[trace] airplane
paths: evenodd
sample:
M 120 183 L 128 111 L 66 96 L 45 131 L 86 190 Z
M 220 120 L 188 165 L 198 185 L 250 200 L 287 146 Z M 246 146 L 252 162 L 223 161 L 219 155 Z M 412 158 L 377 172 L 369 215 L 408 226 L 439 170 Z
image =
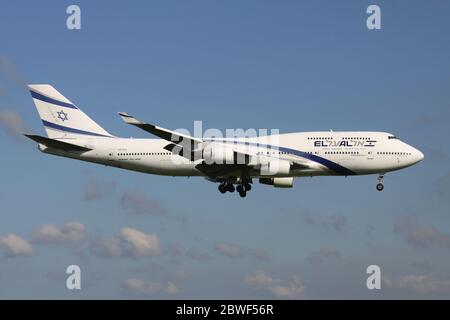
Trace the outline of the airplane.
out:
M 336 131 L 301 132 L 251 137 L 217 138 L 195 137 L 143 122 L 124 112 L 118 112 L 124 122 L 141 129 L 159 138 L 157 139 L 145 139 L 123 138 L 113 136 L 94 121 L 73 103 L 48 84 L 34 84 L 28 86 L 33 100 L 44 126 L 47 136 L 26 134 L 24 135 L 38 143 L 38 149 L 44 153 L 150 174 L 170 176 L 199 176 L 219 184 L 218 188 L 221 193 L 237 191 L 241 197 L 245 197 L 252 187 L 254 178 L 263 184 L 281 188 L 292 188 L 295 177 L 329 176 L 378 175 L 376 189 L 381 192 L 384 188 L 383 179 L 386 173 L 409 167 L 423 160 L 424 156 L 419 150 L 407 144 L 394 135 L 386 132 Z

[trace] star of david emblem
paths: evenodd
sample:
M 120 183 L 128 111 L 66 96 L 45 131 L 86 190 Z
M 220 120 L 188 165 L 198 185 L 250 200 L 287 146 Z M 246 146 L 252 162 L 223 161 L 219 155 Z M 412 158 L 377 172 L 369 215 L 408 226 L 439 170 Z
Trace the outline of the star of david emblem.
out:
M 69 120 L 68 118 L 68 114 L 66 113 L 62 110 L 63 111 L 57 112 L 58 116 L 58 118 L 64 122 L 65 121 Z

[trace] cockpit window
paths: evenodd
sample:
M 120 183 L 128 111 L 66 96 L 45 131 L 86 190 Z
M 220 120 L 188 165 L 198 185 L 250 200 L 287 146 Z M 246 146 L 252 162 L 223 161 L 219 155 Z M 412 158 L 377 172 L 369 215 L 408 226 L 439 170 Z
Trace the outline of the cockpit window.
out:
M 399 139 L 395 136 L 388 136 L 388 139 Z

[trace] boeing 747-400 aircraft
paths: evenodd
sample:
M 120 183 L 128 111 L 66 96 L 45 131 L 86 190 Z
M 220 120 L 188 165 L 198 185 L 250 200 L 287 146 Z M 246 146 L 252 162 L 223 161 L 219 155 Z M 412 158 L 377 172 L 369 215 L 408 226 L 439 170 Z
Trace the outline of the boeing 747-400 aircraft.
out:
M 218 190 L 222 193 L 238 191 L 240 197 L 245 197 L 254 179 L 258 179 L 260 183 L 282 188 L 291 188 L 295 177 L 316 176 L 342 176 L 378 174 L 377 191 L 383 191 L 383 178 L 385 173 L 409 167 L 421 161 L 424 157 L 422 152 L 400 140 L 393 134 L 381 132 L 303 132 L 253 137 L 231 138 L 226 139 L 195 137 L 142 122 L 125 113 L 118 113 L 124 121 L 160 138 L 158 139 L 144 139 L 120 138 L 110 134 L 50 85 L 29 85 L 30 92 L 46 131 L 47 137 L 36 135 L 25 135 L 37 143 L 40 151 L 46 153 L 144 173 L 172 176 L 200 176 L 219 184 Z

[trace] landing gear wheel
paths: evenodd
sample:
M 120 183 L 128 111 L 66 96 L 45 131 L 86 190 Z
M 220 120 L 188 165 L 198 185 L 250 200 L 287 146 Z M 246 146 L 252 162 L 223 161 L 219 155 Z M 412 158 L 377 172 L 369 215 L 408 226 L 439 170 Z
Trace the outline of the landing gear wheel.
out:
M 227 190 L 232 193 L 235 191 L 235 188 L 233 184 L 228 184 L 227 186 Z
M 238 185 L 236 188 L 236 191 L 240 193 L 244 192 L 245 190 L 242 185 Z
M 379 191 L 382 191 L 384 188 L 383 181 L 384 175 L 382 172 L 381 175 L 380 173 L 377 179 L 378 181 L 377 187 L 376 185 L 376 189 Z
M 240 197 L 244 198 L 245 196 L 246 198 L 246 194 L 247 194 L 245 190 L 243 190 L 239 192 Z
M 250 191 L 252 187 L 251 186 L 249 183 L 245 183 L 247 184 L 244 184 L 244 190 L 246 191 Z
M 227 192 L 227 188 L 225 184 L 221 184 L 218 186 L 218 190 L 223 194 Z

